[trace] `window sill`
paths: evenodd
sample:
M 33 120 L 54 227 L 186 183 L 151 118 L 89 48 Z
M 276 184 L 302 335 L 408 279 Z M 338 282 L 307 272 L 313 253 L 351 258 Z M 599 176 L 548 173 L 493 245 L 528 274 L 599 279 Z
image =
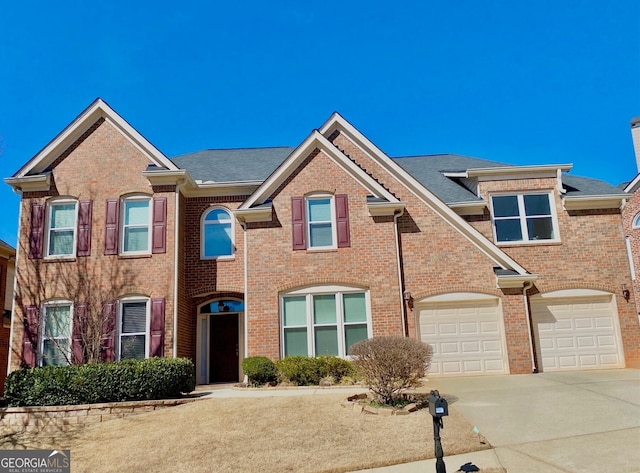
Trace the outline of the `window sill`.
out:
M 557 246 L 562 245 L 562 240 L 533 240 L 531 241 L 526 241 L 504 242 L 496 242 L 495 244 L 500 247 L 507 247 L 530 246 Z
M 42 259 L 46 263 L 70 262 L 75 262 L 77 257 L 73 256 L 58 256 L 60 257 L 52 256 L 48 256 Z
M 212 257 L 201 257 L 200 260 L 203 261 L 225 262 L 235 261 L 236 258 L 234 254 L 234 256 L 230 256 Z
M 337 252 L 339 248 L 335 247 L 337 248 L 307 248 L 306 251 L 308 253 L 322 253 Z
M 151 258 L 152 254 L 148 253 L 150 254 L 119 254 L 118 257 L 120 259 L 134 259 L 147 258 Z

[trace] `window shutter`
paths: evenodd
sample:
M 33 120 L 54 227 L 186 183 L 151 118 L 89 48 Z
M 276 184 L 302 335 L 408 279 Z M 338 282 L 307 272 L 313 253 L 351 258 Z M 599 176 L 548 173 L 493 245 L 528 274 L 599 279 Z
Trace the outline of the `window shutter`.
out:
M 165 313 L 165 298 L 153 298 L 151 301 L 150 337 L 150 351 L 149 356 L 152 357 L 156 356 L 159 357 L 164 357 L 164 335 Z
M 72 342 L 72 364 L 85 364 L 85 351 L 84 336 L 86 332 L 87 324 L 87 318 L 88 312 L 86 303 L 77 303 L 74 308 L 73 319 Z
M 102 357 L 104 361 L 115 361 L 115 336 L 116 314 L 116 302 L 108 302 L 103 305 L 102 313 L 104 330 L 103 334 L 102 353 Z
M 167 198 L 165 197 L 153 199 L 153 212 L 152 245 L 152 253 L 166 253 L 166 231 L 167 209 Z
M 106 203 L 105 232 L 104 255 L 118 255 L 119 223 L 119 199 L 108 199 Z
M 42 258 L 43 254 L 44 220 L 45 203 L 32 202 L 31 207 L 31 224 L 29 240 L 29 258 L 34 259 L 38 259 Z
M 38 329 L 39 310 L 37 306 L 33 305 L 25 306 L 22 355 L 22 360 L 23 364 L 29 367 L 35 367 L 37 355 Z
M 77 257 L 90 256 L 91 252 L 92 204 L 92 200 L 83 200 L 79 202 L 77 229 Z
M 304 197 L 292 197 L 291 201 L 292 203 L 292 232 L 293 250 L 301 250 L 306 249 L 305 236 L 305 222 L 304 201 Z
M 336 194 L 335 197 L 336 214 L 337 234 L 337 245 L 339 248 L 350 247 L 350 228 L 349 221 L 348 200 L 348 196 L 345 194 Z

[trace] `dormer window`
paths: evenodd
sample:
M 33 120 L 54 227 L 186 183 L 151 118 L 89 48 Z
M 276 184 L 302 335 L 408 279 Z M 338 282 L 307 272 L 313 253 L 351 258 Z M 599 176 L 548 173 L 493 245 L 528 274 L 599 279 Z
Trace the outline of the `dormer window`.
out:
M 551 199 L 551 193 L 527 193 L 525 194 L 507 194 L 491 196 L 492 216 L 495 240 L 498 243 L 518 243 L 559 241 L 557 221 Z

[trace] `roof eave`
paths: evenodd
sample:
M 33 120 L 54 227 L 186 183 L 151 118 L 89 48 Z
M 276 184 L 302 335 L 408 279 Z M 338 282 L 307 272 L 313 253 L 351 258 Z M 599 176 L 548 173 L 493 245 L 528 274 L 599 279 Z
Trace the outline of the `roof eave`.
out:
M 497 283 L 497 287 L 501 289 L 519 288 L 523 288 L 524 284 L 537 280 L 538 276 L 531 274 L 525 274 L 523 275 L 496 275 Z
M 245 223 L 268 222 L 272 221 L 273 209 L 272 205 L 270 202 L 269 204 L 247 209 L 236 209 L 231 211 L 239 222 Z
M 467 170 L 467 177 L 496 177 L 509 178 L 518 175 L 529 175 L 529 177 L 555 177 L 558 171 L 567 172 L 571 170 L 573 166 L 572 164 L 552 164 L 548 165 L 518 166 L 487 167 L 489 168 L 471 168 Z
M 50 190 L 51 182 L 51 173 L 49 172 L 40 174 L 18 177 L 5 178 L 4 181 L 9 185 L 17 192 L 31 192 L 46 191 Z
M 463 216 L 476 215 L 483 215 L 487 206 L 485 201 L 481 200 L 477 201 L 458 202 L 450 203 L 446 204 L 459 215 Z
M 593 195 L 571 196 L 563 196 L 563 205 L 565 210 L 581 210 L 614 209 L 619 209 L 621 206 L 623 201 L 629 198 L 629 194 L 610 194 L 606 195 Z
M 402 211 L 406 206 L 406 202 L 400 201 L 398 202 L 367 202 L 368 211 L 370 216 L 374 217 L 385 216 L 392 216 L 398 212 Z

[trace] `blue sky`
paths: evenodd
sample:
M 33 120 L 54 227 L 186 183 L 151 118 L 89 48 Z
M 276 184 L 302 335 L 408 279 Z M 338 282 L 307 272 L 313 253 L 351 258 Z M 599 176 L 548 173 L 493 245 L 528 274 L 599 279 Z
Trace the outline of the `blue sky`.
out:
M 168 157 L 202 149 L 286 145 L 296 146 L 336 109 L 390 156 L 455 153 L 515 164 L 574 163 L 573 174 L 599 178 L 615 185 L 634 177 L 637 172 L 630 135 L 629 119 L 640 114 L 640 2 L 629 0 L 606 2 L 593 0 L 491 1 L 355 1 L 325 2 L 275 1 L 92 2 L 70 0 L 62 2 L 5 2 L 0 15 L 0 176 L 9 178 L 99 95 Z M 4 182 L 0 186 L 0 238 L 15 246 L 19 199 Z

